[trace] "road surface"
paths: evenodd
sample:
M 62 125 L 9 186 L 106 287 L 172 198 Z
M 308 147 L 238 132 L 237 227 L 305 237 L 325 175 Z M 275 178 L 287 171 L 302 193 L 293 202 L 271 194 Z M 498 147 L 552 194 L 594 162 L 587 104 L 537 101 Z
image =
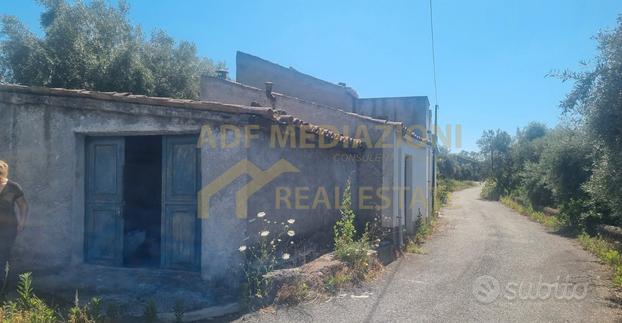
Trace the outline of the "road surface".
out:
M 609 322 L 620 321 L 620 312 L 612 295 L 608 269 L 580 247 L 576 241 L 547 231 L 540 225 L 527 219 L 499 203 L 479 200 L 480 186 L 454 193 L 450 205 L 442 210 L 438 229 L 424 247 L 425 254 L 419 255 L 409 254 L 390 265 L 378 280 L 356 290 L 343 294 L 321 303 L 307 303 L 269 313 L 250 314 L 239 319 L 240 322 L 457 322 L 541 321 L 548 322 Z

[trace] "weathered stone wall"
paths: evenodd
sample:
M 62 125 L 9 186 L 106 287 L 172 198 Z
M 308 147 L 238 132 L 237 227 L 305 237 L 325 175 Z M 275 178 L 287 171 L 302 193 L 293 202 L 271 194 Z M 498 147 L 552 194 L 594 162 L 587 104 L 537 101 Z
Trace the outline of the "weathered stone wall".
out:
M 236 287 L 240 282 L 244 253 L 238 249 L 242 246 L 251 246 L 260 239 L 260 232 L 268 230 L 269 234 L 265 239 L 276 240 L 279 235 L 285 240 L 284 224 L 291 219 L 296 221 L 288 226 L 295 232 L 294 237 L 286 237 L 294 240 L 298 243 L 321 248 L 330 246 L 333 238 L 333 225 L 340 215 L 338 207 L 335 203 L 335 189 L 339 190 L 341 198 L 346 181 L 351 180 L 353 192 L 357 191 L 357 163 L 353 160 L 342 160 L 335 157 L 344 153 L 358 154 L 356 151 L 347 152 L 339 148 L 323 149 L 301 147 L 297 139 L 293 146 L 289 141 L 284 147 L 277 143 L 273 146 L 270 130 L 263 128 L 259 131 L 255 132 L 251 141 L 244 135 L 240 137 L 239 144 L 232 147 L 224 147 L 220 145 L 223 136 L 228 137 L 227 142 L 235 142 L 235 133 L 218 127 L 211 132 L 217 145 L 213 145 L 208 141 L 204 141 L 202 148 L 202 173 L 204 186 L 220 178 L 228 171 L 240 163 L 247 163 L 240 174 L 234 174 L 230 185 L 210 198 L 207 218 L 203 220 L 203 274 L 205 278 L 231 288 Z M 236 211 L 237 203 L 236 196 L 238 192 L 253 190 L 246 185 L 259 178 L 252 172 L 254 167 L 261 171 L 266 171 L 284 161 L 287 162 L 274 170 L 288 169 L 262 185 L 249 197 L 244 218 L 240 218 Z M 326 190 L 329 207 L 323 202 L 313 204 L 319 190 Z M 297 245 L 287 245 L 286 249 L 278 251 L 292 252 L 292 258 L 296 256 Z M 257 217 L 258 212 L 265 212 L 266 216 L 262 218 Z M 358 200 L 355 192 L 353 194 L 354 204 Z M 281 195 L 285 199 L 278 199 L 277 194 Z M 283 194 L 283 190 L 287 191 L 288 197 Z
M 265 82 L 274 82 L 273 91 L 301 99 L 342 109 L 351 112 L 356 103 L 357 95 L 351 88 L 331 83 L 297 71 L 292 68 L 287 68 L 252 55 L 241 52 L 237 52 L 236 59 L 236 81 L 240 83 L 263 89 Z
M 22 186 L 31 207 L 29 222 L 24 232 L 19 235 L 14 252 L 14 260 L 30 267 L 46 267 L 63 266 L 83 261 L 84 224 L 84 141 L 86 136 L 111 135 L 180 134 L 198 133 L 202 125 L 208 122 L 223 122 L 231 119 L 231 115 L 206 111 L 110 101 L 76 97 L 67 97 L 18 93 L 2 90 L 0 96 L 0 159 L 7 160 L 11 167 L 10 177 Z
M 11 178 L 22 185 L 31 206 L 31 216 L 26 230 L 19 236 L 14 255 L 19 264 L 29 269 L 38 268 L 65 267 L 83 262 L 84 230 L 84 204 L 85 160 L 84 141 L 87 136 L 112 136 L 197 133 L 206 125 L 214 131 L 215 141 L 220 142 L 220 125 L 238 125 L 244 134 L 244 125 L 260 123 L 263 128 L 247 147 L 243 134 L 239 144 L 229 148 L 210 147 L 209 139 L 201 149 L 202 182 L 206 186 L 242 160 L 248 160 L 264 171 L 281 159 L 286 160 L 299 171 L 281 175 L 256 191 L 248 201 L 249 219 L 241 219 L 236 216 L 236 193 L 251 181 L 249 174 L 241 174 L 210 200 L 210 216 L 202 220 L 202 276 L 208 280 L 234 287 L 240 282 L 243 259 L 238 247 L 254 239 L 260 230 L 267 229 L 276 232 L 276 228 L 264 227 L 265 223 L 248 221 L 260 211 L 266 212 L 271 220 L 280 223 L 292 218 L 296 220 L 292 227 L 300 239 L 310 239 L 325 245 L 332 241 L 332 226 L 339 215 L 334 194 L 335 188 L 342 189 L 348 179 L 352 180 L 353 201 L 356 208 L 358 184 L 380 186 L 382 176 L 360 176 L 360 169 L 370 166 L 359 162 L 354 158 L 336 158 L 342 155 L 356 157 L 374 150 L 361 151 L 344 150 L 340 148 L 316 149 L 301 147 L 298 138 L 294 146 L 271 147 L 270 122 L 252 115 L 219 113 L 211 111 L 108 101 L 89 98 L 19 93 L 2 90 L 0 94 L 0 141 L 0 157 L 11 164 Z M 280 209 L 275 204 L 277 186 L 302 191 L 302 207 L 298 209 L 294 196 L 290 198 L 291 208 L 284 204 Z M 319 189 L 327 190 L 330 208 L 321 204 L 313 208 L 313 201 Z

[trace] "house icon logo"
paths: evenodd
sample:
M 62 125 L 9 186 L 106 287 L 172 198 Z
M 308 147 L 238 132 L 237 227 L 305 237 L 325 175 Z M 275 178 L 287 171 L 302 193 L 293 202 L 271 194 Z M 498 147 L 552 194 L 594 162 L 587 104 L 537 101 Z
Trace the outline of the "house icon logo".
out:
M 210 199 L 218 192 L 230 184 L 240 176 L 247 174 L 251 176 L 252 180 L 236 192 L 236 216 L 241 219 L 247 218 L 247 202 L 249 198 L 263 187 L 284 173 L 297 173 L 301 171 L 285 159 L 281 159 L 275 163 L 265 171 L 261 169 L 249 160 L 244 159 L 229 169 L 206 186 L 199 192 L 199 218 L 205 219 L 209 217 Z

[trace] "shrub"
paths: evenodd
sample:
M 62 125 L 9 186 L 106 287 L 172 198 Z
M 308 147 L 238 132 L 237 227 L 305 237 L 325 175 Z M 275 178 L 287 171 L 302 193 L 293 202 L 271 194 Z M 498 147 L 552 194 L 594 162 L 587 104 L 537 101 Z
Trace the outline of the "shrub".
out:
M 485 182 L 481 192 L 480 195 L 481 198 L 492 201 L 498 201 L 501 197 L 502 196 L 506 195 L 504 189 L 501 188 L 494 179 L 487 179 Z
M 429 235 L 432 233 L 437 220 L 438 219 L 434 218 L 429 222 L 422 221 L 422 218 L 418 218 L 416 224 L 416 232 L 414 236 L 408 242 L 405 247 L 405 251 L 409 253 L 424 254 L 423 250 L 421 246 Z
M 246 257 L 244 269 L 245 281 L 243 287 L 244 299 L 248 308 L 257 308 L 266 305 L 272 295 L 271 293 L 272 279 L 266 275 L 285 262 L 289 261 L 290 255 L 284 251 L 292 242 L 296 232 L 290 228 L 290 224 L 296 223 L 294 219 L 290 219 L 285 223 L 281 223 L 279 230 L 271 232 L 265 228 L 259 232 L 258 241 L 249 246 L 241 246 L 240 251 L 244 253 Z M 265 212 L 259 212 L 256 218 L 266 224 L 270 223 Z
M 326 291 L 330 293 L 335 293 L 340 290 L 350 285 L 354 278 L 351 272 L 347 270 L 341 270 L 330 276 L 324 281 L 324 286 Z
M 306 282 L 301 279 L 296 279 L 293 283 L 282 286 L 277 293 L 275 301 L 279 304 L 294 305 L 301 303 L 308 298 L 309 292 L 309 287 Z
M 0 319 L 4 322 L 23 322 L 50 323 L 57 322 L 58 318 L 53 309 L 49 307 L 33 293 L 32 284 L 32 278 L 31 273 L 24 273 L 19 276 L 19 281 L 17 289 L 18 296 L 17 300 L 4 303 L 0 312 Z
M 356 229 L 354 223 L 356 216 L 352 209 L 351 198 L 351 188 L 350 181 L 348 181 L 344 190 L 340 211 L 341 217 L 336 223 L 334 227 L 335 258 L 343 261 L 351 267 L 356 274 L 361 278 L 369 271 L 369 257 L 368 253 L 370 245 L 370 241 L 369 232 L 367 227 L 361 238 L 356 241 Z

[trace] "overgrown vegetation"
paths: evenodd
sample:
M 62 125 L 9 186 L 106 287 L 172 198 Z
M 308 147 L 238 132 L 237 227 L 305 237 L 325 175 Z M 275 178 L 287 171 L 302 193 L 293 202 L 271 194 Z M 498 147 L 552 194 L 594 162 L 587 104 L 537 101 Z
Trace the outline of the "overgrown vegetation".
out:
M 370 257 L 368 253 L 371 246 L 371 241 L 368 227 L 366 227 L 365 232 L 358 238 L 355 225 L 355 214 L 352 208 L 351 185 L 349 180 L 345 187 L 340 210 L 341 217 L 336 223 L 334 227 L 334 242 L 335 250 L 334 252 L 336 259 L 343 261 L 351 268 L 358 279 L 364 279 L 370 268 Z
M 59 323 L 63 322 L 72 323 L 93 323 L 116 322 L 116 320 L 102 314 L 102 303 L 100 299 L 96 298 L 92 299 L 88 304 L 81 306 L 77 291 L 75 296 L 74 306 L 69 309 L 66 315 L 63 315 L 62 310 L 57 308 L 53 308 L 48 305 L 41 299 L 35 295 L 32 286 L 32 276 L 29 272 L 19 275 L 19 281 L 17 287 L 17 297 L 13 300 L 5 301 L 0 307 L 0 322 L 23 323 Z
M 612 243 L 596 235 L 597 227 L 602 224 L 618 226 L 622 225 L 622 136 L 622 45 L 622 15 L 615 29 L 599 33 L 595 38 L 598 42 L 599 55 L 589 63 L 582 63 L 584 70 L 580 72 L 567 71 L 550 73 L 564 81 L 574 81 L 574 87 L 561 103 L 563 122 L 552 130 L 543 124 L 534 122 L 521 129 L 513 137 L 501 130 L 487 130 L 478 142 L 487 170 L 487 179 L 482 192 L 482 198 L 497 200 L 538 222 L 579 234 L 579 240 L 584 247 L 614 269 L 614 283 L 622 286 L 622 269 L 619 252 Z M 548 207 L 559 210 L 553 215 L 547 215 L 542 212 Z
M 612 267 L 613 271 L 612 281 L 618 286 L 622 286 L 622 258 L 619 252 L 612 243 L 598 236 L 593 237 L 585 233 L 581 233 L 578 238 L 581 244 L 584 248 L 597 256 L 602 261 Z
M 551 74 L 565 80 L 574 80 L 574 87 L 562 103 L 564 122 L 552 130 L 539 123 L 533 122 L 512 136 L 500 130 L 486 132 L 478 142 L 481 152 L 485 154 L 489 165 L 488 180 L 481 195 L 492 200 L 508 195 L 514 201 L 538 211 L 546 207 L 560 208 L 559 220 L 565 225 L 594 235 L 597 224 L 622 225 L 622 133 L 622 80 L 622 15 L 616 29 L 599 33 L 596 37 L 600 54 L 589 64 L 585 63 L 583 72 L 557 72 Z
M 294 243 L 293 238 L 296 232 L 289 227 L 295 223 L 295 219 L 290 219 L 286 222 L 279 224 L 275 221 L 272 221 L 274 225 L 272 227 L 276 229 L 271 232 L 268 228 L 271 221 L 268 219 L 268 215 L 264 212 L 258 212 L 256 219 L 267 225 L 262 230 L 258 232 L 256 239 L 250 240 L 251 245 L 244 245 L 240 247 L 240 252 L 244 253 L 245 259 L 244 271 L 245 281 L 243 288 L 243 295 L 247 308 L 254 309 L 268 304 L 272 283 L 272 279 L 268 274 L 289 260 L 291 255 L 286 251 L 290 244 Z
M 547 215 L 543 212 L 534 210 L 531 206 L 526 206 L 514 200 L 510 197 L 504 196 L 500 200 L 503 204 L 513 209 L 519 213 L 530 218 L 532 220 L 539 223 L 544 225 L 549 228 L 553 229 L 557 229 L 561 228 L 563 224 L 557 216 L 551 215 Z
M 408 240 L 405 247 L 405 251 L 409 253 L 422 254 L 424 253 L 422 246 L 425 241 L 431 234 L 436 226 L 437 218 L 433 218 L 429 221 L 422 221 L 420 217 L 416 223 L 416 232 L 414 236 Z
M 334 294 L 339 291 L 350 286 L 355 279 L 351 271 L 346 269 L 339 271 L 334 274 L 327 277 L 324 281 L 324 287 L 327 292 L 331 294 Z
M 309 295 L 310 291 L 310 287 L 303 279 L 298 279 L 293 282 L 284 286 L 278 290 L 275 301 L 278 304 L 291 305 L 295 305 L 300 303 L 306 300 Z
M 147 41 L 140 27 L 132 25 L 128 17 L 129 7 L 126 1 L 120 1 L 116 7 L 103 0 L 83 1 L 37 0 L 45 8 L 40 20 L 44 35 L 41 39 L 14 16 L 3 16 L 0 31 L 0 81 L 28 85 L 107 91 L 128 92 L 145 95 L 192 99 L 199 99 L 199 85 L 201 74 L 214 74 L 216 69 L 225 67 L 222 63 L 214 64 L 211 60 L 197 56 L 197 48 L 192 42 L 183 41 L 178 43 L 162 30 L 155 30 Z

